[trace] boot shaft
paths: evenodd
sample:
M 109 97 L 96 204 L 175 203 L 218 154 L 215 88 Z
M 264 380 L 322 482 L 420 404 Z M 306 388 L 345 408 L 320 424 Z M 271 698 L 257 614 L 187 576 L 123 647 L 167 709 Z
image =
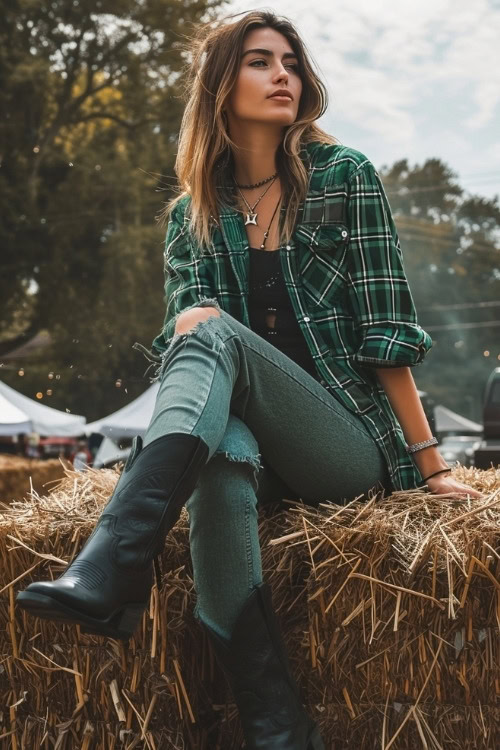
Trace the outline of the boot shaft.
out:
M 271 590 L 269 584 L 263 583 L 254 588 L 238 617 L 229 641 L 225 639 L 200 620 L 208 634 L 217 656 L 228 676 L 239 712 L 248 750 L 325 750 L 315 722 L 304 711 L 299 690 L 292 676 L 286 651 L 272 605 Z

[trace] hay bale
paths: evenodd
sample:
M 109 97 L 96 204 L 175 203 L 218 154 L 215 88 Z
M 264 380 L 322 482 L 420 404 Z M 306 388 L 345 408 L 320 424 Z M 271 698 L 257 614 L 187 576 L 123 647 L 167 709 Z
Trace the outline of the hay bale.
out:
M 33 489 L 38 493 L 47 493 L 53 484 L 64 477 L 64 466 L 59 459 L 44 460 L 32 459 L 16 456 L 0 454 L 0 502 L 8 503 L 15 499 L 22 499 Z
M 309 710 L 321 726 L 327 750 L 344 748 L 405 750 L 450 748 L 492 750 L 498 725 L 500 593 L 500 471 L 455 468 L 454 475 L 486 493 L 481 500 L 455 500 L 414 490 L 340 506 L 322 503 L 317 510 L 291 501 L 261 514 L 260 529 L 264 577 L 270 582 L 293 667 Z M 62 749 L 168 748 L 206 750 L 240 750 L 242 739 L 237 712 L 206 637 L 193 618 L 194 595 L 186 510 L 168 536 L 163 557 L 162 591 L 155 586 L 140 628 L 128 644 L 79 633 L 77 628 L 34 619 L 14 607 L 15 592 L 31 580 L 58 576 L 88 536 L 118 477 L 114 470 L 89 471 L 84 474 L 71 473 L 49 496 L 34 495 L 13 504 L 0 518 L 0 736 L 6 748 L 56 747 Z

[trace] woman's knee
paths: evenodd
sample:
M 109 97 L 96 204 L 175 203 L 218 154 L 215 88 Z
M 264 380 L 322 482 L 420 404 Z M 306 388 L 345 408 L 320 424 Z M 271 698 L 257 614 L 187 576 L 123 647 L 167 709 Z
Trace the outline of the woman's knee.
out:
M 181 334 L 186 334 L 198 323 L 207 319 L 212 316 L 220 317 L 219 311 L 214 307 L 204 306 L 206 307 L 194 307 L 180 313 L 176 321 L 175 332 Z
M 188 509 L 201 501 L 205 508 L 212 503 L 221 504 L 225 499 L 231 504 L 237 503 L 238 497 L 245 497 L 249 492 L 256 494 L 258 487 L 258 477 L 261 466 L 261 457 L 258 451 L 258 444 L 253 434 L 244 422 L 230 413 L 224 435 L 214 455 L 202 470 L 196 489 L 186 505 Z
M 241 419 L 230 413 L 224 434 L 214 455 L 224 455 L 229 462 L 241 462 L 249 464 L 255 469 L 261 468 L 261 458 L 257 441 L 249 427 Z

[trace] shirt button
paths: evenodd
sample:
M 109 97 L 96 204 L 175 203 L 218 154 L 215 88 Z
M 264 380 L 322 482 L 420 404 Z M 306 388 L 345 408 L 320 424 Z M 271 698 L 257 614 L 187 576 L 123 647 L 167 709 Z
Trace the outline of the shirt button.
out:
M 320 383 L 322 386 L 326 386 L 327 384 L 325 380 L 323 378 L 321 381 L 320 379 Z
M 306 316 L 303 319 L 304 322 L 310 322 L 310 317 Z
M 286 245 L 286 250 L 291 250 L 291 246 L 290 245 Z
M 348 236 L 348 232 L 345 230 L 343 230 L 341 234 L 343 238 L 346 238 Z

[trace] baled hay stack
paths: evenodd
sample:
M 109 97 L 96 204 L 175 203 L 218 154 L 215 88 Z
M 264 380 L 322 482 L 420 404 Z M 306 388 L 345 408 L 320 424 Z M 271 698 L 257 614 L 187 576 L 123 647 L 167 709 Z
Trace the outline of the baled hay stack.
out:
M 38 493 L 45 493 L 49 491 L 52 483 L 64 477 L 64 467 L 60 460 L 41 460 L 9 455 L 0 455 L 0 502 L 8 503 L 15 499 L 19 500 L 25 497 L 32 489 Z
M 482 500 L 457 500 L 416 490 L 341 506 L 323 503 L 316 509 L 290 502 L 262 510 L 260 524 L 264 577 L 271 585 L 294 671 L 310 713 L 319 721 L 327 750 L 390 750 L 492 750 L 498 746 L 500 678 L 499 665 L 500 589 L 500 470 L 482 471 L 457 467 L 454 475 L 484 492 Z M 88 536 L 118 476 L 113 470 L 71 473 L 51 495 L 14 503 L 0 518 L 0 739 L 0 748 L 111 750 L 139 748 L 189 750 L 240 750 L 242 741 L 237 712 L 209 645 L 192 614 L 195 600 L 188 540 L 188 516 L 185 510 L 169 535 L 164 552 L 161 591 L 154 587 L 149 608 L 135 636 L 126 644 L 80 633 L 76 627 L 36 620 L 14 607 L 15 592 L 33 580 L 58 576 Z

